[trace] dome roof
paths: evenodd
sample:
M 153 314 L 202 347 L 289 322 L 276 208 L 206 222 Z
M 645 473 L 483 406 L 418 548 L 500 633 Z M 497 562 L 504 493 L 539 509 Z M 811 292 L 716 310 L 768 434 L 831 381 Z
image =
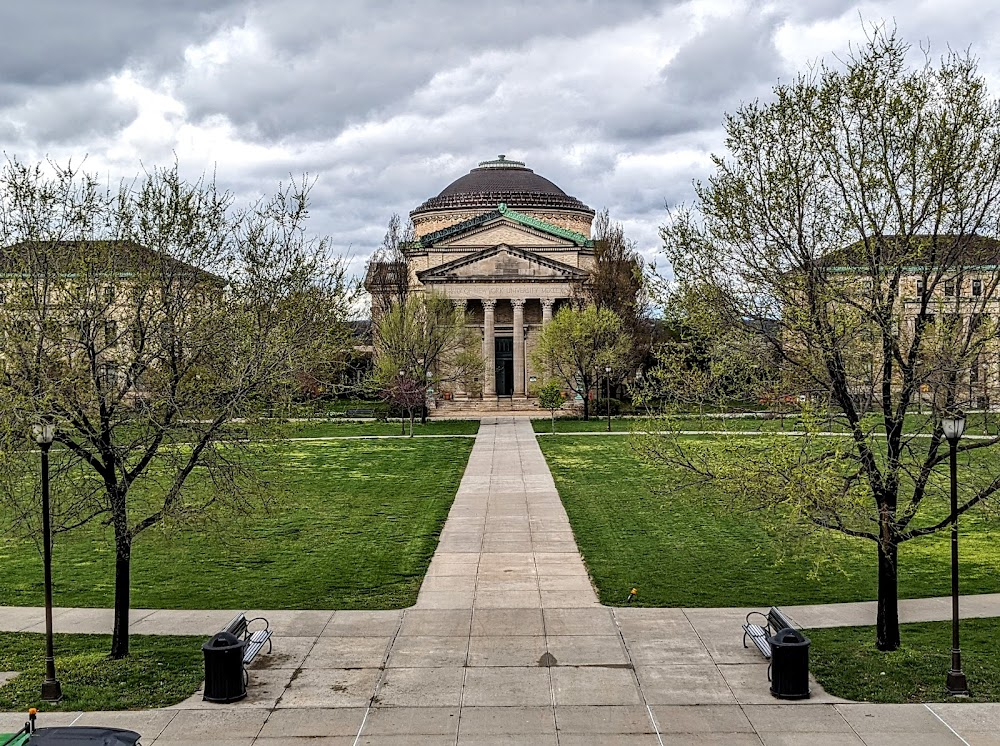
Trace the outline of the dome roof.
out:
M 523 162 L 506 159 L 506 155 L 499 155 L 496 160 L 482 162 L 467 174 L 452 182 L 435 197 L 429 199 L 412 211 L 411 215 L 438 210 L 478 208 L 491 209 L 502 203 L 514 209 L 559 209 L 585 212 L 592 215 L 594 211 L 574 197 L 568 195 L 555 184 L 526 167 Z

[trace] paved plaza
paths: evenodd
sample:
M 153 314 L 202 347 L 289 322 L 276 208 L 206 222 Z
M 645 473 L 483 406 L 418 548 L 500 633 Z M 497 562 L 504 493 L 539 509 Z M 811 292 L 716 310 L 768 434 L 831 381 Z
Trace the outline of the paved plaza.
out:
M 527 418 L 500 417 L 484 419 L 463 479 L 415 607 L 400 611 L 264 611 L 274 630 L 274 653 L 259 657 L 251 672 L 248 699 L 232 705 L 208 705 L 199 694 L 172 708 L 144 712 L 43 714 L 43 724 L 102 724 L 137 729 L 146 746 L 305 744 L 696 744 L 1000 744 L 1000 704 L 873 705 L 848 703 L 829 697 L 815 684 L 808 702 L 780 703 L 769 695 L 766 664 L 753 647 L 744 650 L 740 625 L 748 609 L 670 609 L 606 608 L 598 603 L 546 464 Z M 134 611 L 135 634 L 212 634 L 232 618 L 233 611 Z M 871 623 L 873 604 L 786 607 L 790 617 L 803 626 Z M 57 632 L 109 632 L 110 610 L 62 609 L 55 618 Z M 945 598 L 901 603 L 903 621 L 948 618 L 949 607 Z M 40 609 L 3 609 L 0 629 L 42 631 Z M 967 598 L 962 609 L 967 616 L 1000 616 L 1000 595 Z M 21 714 L 0 715 L 0 732 L 22 721 Z

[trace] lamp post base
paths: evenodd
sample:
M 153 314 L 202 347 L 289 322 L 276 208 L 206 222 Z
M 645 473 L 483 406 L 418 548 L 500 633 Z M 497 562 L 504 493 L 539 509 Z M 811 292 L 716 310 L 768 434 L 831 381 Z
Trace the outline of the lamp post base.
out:
M 42 685 L 41 698 L 43 701 L 50 702 L 59 702 L 63 697 L 61 689 L 61 683 L 57 680 L 52 680 L 50 681 L 44 681 Z
M 946 682 L 946 691 L 950 696 L 963 697 L 967 697 L 971 694 L 967 684 L 967 680 L 965 674 L 960 670 L 949 670 Z

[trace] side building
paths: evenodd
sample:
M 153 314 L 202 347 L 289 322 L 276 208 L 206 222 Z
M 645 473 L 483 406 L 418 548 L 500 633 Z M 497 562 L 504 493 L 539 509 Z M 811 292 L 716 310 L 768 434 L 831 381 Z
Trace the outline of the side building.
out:
M 526 399 L 540 376 L 529 361 L 540 332 L 560 306 L 582 296 L 595 260 L 591 231 L 595 211 L 521 163 L 500 155 L 496 160 L 485 161 L 410 212 L 416 240 L 402 247 L 406 266 L 382 266 L 370 271 L 365 285 L 371 294 L 375 322 L 389 289 L 373 281 L 373 277 L 401 277 L 405 272 L 409 293 L 434 292 L 451 299 L 457 311 L 465 314 L 466 324 L 479 331 L 485 365 L 482 378 L 474 391 L 453 390 L 440 393 L 458 399 Z

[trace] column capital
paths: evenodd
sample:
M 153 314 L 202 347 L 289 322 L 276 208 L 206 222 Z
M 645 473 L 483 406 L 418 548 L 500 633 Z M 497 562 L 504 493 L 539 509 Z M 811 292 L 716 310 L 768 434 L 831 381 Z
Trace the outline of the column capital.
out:
M 541 298 L 541 303 L 544 310 L 546 308 L 551 310 L 554 306 L 556 299 L 550 298 Z
M 521 298 L 512 298 L 510 301 L 512 305 L 515 309 L 523 308 L 525 303 L 525 299 Z
M 482 303 L 484 308 L 484 310 L 493 311 L 497 302 L 496 299 L 490 298 L 482 299 Z
M 467 304 L 467 299 L 452 299 L 452 304 L 456 310 L 464 310 Z

